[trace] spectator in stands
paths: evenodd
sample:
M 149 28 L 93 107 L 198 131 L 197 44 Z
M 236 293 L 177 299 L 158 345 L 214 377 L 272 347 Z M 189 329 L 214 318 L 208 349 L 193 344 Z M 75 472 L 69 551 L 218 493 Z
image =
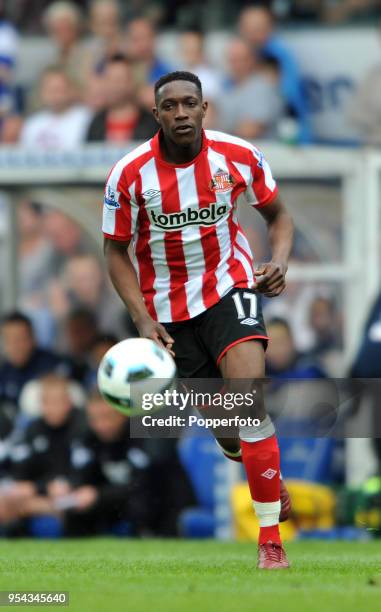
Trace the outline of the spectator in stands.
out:
M 30 319 L 19 312 L 12 312 L 3 318 L 0 331 L 4 358 L 0 370 L 0 400 L 8 401 L 16 406 L 23 386 L 29 381 L 51 372 L 59 372 L 63 374 L 68 374 L 70 370 L 69 364 L 61 357 L 52 352 L 39 348 L 36 344 L 34 333 Z
M 163 75 L 173 70 L 168 64 L 160 59 L 157 54 L 157 49 L 156 32 L 153 23 L 150 19 L 143 17 L 138 17 L 130 21 L 127 26 L 126 32 L 125 51 L 133 67 L 138 90 L 139 101 L 149 113 L 154 105 L 154 83 Z
M 280 67 L 281 77 L 281 94 L 294 115 L 298 118 L 300 126 L 299 141 L 306 142 L 310 140 L 310 132 L 305 99 L 301 87 L 301 80 L 296 61 L 291 52 L 275 33 L 275 19 L 268 4 L 248 6 L 241 12 L 238 23 L 240 36 L 245 39 L 255 53 L 276 59 Z
M 151 112 L 140 106 L 137 100 L 137 91 L 133 76 L 132 66 L 123 56 L 117 55 L 107 61 L 104 73 L 107 105 L 106 110 L 96 114 L 90 125 L 87 136 L 87 141 L 105 141 L 119 143 L 124 143 L 130 140 L 146 140 L 150 138 L 156 133 L 158 126 Z
M 94 313 L 90 310 L 78 307 L 70 311 L 64 322 L 64 345 L 72 364 L 72 378 L 84 385 L 90 374 L 91 352 L 99 332 L 96 319 Z
M 105 110 L 107 103 L 107 91 L 103 74 L 95 74 L 95 73 L 88 76 L 86 80 L 83 95 L 83 101 L 86 107 L 90 109 L 94 114 L 94 115 Z
M 310 352 L 317 357 L 321 357 L 328 351 L 342 347 L 340 319 L 336 307 L 334 300 L 328 297 L 322 296 L 317 296 L 311 303 L 309 316 L 311 328 L 314 334 L 314 341 Z
M 123 304 L 112 289 L 101 267 L 99 259 L 90 254 L 82 254 L 69 259 L 65 267 L 61 285 L 61 315 L 67 313 L 73 308 L 81 307 L 87 309 L 94 313 L 97 322 L 100 329 L 109 331 L 118 334 L 122 328 L 121 318 L 125 310 Z
M 182 64 L 183 68 L 197 75 L 201 81 L 204 97 L 209 101 L 215 101 L 222 94 L 222 85 L 221 78 L 216 69 L 211 67 L 206 59 L 204 46 L 205 42 L 205 38 L 201 31 L 195 30 L 189 30 L 182 33 L 180 37 L 180 41 Z
M 33 149 L 60 151 L 74 150 L 84 140 L 91 118 L 91 111 L 78 103 L 79 95 L 74 83 L 65 71 L 56 65 L 45 70 L 41 79 L 41 98 L 44 109 L 27 118 L 21 131 L 20 144 L 25 147 Z
M 133 534 L 141 534 L 149 529 L 153 510 L 151 495 L 151 459 L 142 447 L 142 441 L 130 437 L 128 419 L 107 404 L 98 392 L 93 392 L 87 406 L 87 415 L 90 430 L 74 446 L 71 458 L 72 509 L 66 513 L 66 532 L 71 535 L 89 535 L 109 530 L 121 523 L 128 523 Z
M 208 109 L 204 124 L 204 128 L 209 129 L 216 129 L 218 126 L 218 115 L 216 102 L 222 93 L 222 80 L 217 70 L 209 65 L 204 52 L 204 36 L 200 30 L 187 30 L 182 33 L 180 39 L 182 62 L 182 66 L 199 77 L 202 84 L 204 98 L 208 101 Z
M 230 87 L 219 101 L 220 119 L 221 130 L 232 132 L 244 138 L 251 139 L 265 137 L 275 137 L 277 133 L 277 124 L 283 115 L 284 107 L 278 86 L 266 74 L 262 73 L 262 66 L 253 53 L 248 43 L 238 38 L 229 43 L 227 54 L 229 71 L 232 82 Z
M 44 216 L 44 225 L 43 230 L 48 239 L 52 242 L 54 255 L 53 255 L 51 264 L 53 269 L 53 275 L 58 276 L 62 274 L 69 258 L 73 256 L 84 254 L 93 253 L 97 251 L 96 246 L 84 233 L 76 222 L 67 215 L 58 210 L 49 210 Z
M 90 75 L 94 73 L 100 74 L 105 69 L 106 60 L 123 51 L 123 37 L 121 27 L 122 21 L 120 11 L 120 3 L 116 0 L 92 0 L 89 11 L 90 27 L 93 38 L 90 42 L 87 52 L 88 56 L 88 65 L 86 70 Z
M 41 298 L 41 294 L 45 289 L 45 285 L 52 272 L 50 258 L 53 254 L 52 244 L 44 232 L 44 212 L 41 205 L 37 202 L 24 200 L 19 203 L 17 209 L 18 233 L 19 298 L 22 303 L 39 303 Z
M 48 34 L 56 48 L 56 64 L 60 66 L 69 76 L 80 84 L 83 77 L 83 68 L 85 60 L 85 51 L 81 42 L 82 22 L 82 16 L 80 11 L 76 5 L 71 2 L 59 0 L 50 4 L 47 8 L 43 16 L 43 21 Z
M 280 378 L 301 378 L 321 378 L 325 375 L 317 362 L 297 352 L 289 324 L 285 319 L 277 318 L 273 318 L 267 324 L 267 329 L 270 341 L 266 354 L 266 370 L 269 376 Z
M 156 33 L 153 24 L 149 19 L 143 17 L 139 17 L 130 21 L 127 26 L 126 35 L 125 50 L 129 59 L 133 64 L 137 74 L 137 81 L 141 84 L 148 83 L 152 85 L 162 76 L 171 71 L 171 67 L 157 57 L 156 40 Z
M 21 309 L 31 318 L 38 343 L 45 347 L 50 347 L 56 332 L 55 325 L 50 312 L 48 310 L 48 293 L 49 281 L 54 271 L 53 263 L 54 259 L 53 247 L 51 242 L 44 232 L 44 212 L 40 203 L 23 199 L 18 205 L 17 209 L 18 231 L 18 302 Z
M 43 514 L 56 514 L 57 510 L 52 502 L 57 492 L 67 491 L 69 487 L 68 480 L 71 464 L 71 448 L 75 440 L 80 437 L 85 429 L 85 420 L 83 412 L 72 408 L 69 391 L 69 385 L 67 380 L 56 375 L 48 375 L 41 379 L 40 389 L 41 417 L 33 420 L 23 433 L 11 452 L 11 474 L 14 482 L 8 489 L 5 495 L 5 500 L 9 514 L 8 518 L 21 520 L 31 516 Z M 22 526 L 18 524 L 17 533 Z M 11 532 L 15 531 L 14 525 Z

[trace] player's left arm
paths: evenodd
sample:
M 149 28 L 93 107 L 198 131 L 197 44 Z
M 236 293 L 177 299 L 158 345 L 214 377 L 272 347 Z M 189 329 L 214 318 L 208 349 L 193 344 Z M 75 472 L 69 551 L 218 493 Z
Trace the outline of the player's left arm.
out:
M 291 217 L 278 194 L 277 194 L 273 200 L 268 204 L 257 209 L 266 221 L 268 228 L 268 232 L 272 253 L 272 257 L 271 261 L 258 267 L 255 272 L 256 278 L 256 283 L 255 288 L 267 297 L 276 297 L 285 289 L 286 283 L 286 274 L 288 266 L 288 262 L 292 247 L 294 225 Z

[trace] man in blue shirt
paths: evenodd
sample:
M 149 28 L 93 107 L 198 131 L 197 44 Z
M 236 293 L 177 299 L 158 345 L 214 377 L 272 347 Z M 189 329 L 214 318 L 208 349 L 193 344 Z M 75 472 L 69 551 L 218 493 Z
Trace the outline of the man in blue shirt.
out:
M 299 142 L 309 142 L 311 138 L 310 128 L 307 114 L 308 112 L 306 101 L 303 95 L 299 70 L 297 63 L 292 53 L 275 32 L 275 20 L 270 8 L 264 4 L 256 6 L 249 6 L 241 12 L 238 25 L 241 37 L 247 41 L 256 53 L 276 60 L 280 67 L 281 75 L 281 89 L 283 96 L 291 111 L 297 117 L 299 124 L 299 133 L 298 138 Z

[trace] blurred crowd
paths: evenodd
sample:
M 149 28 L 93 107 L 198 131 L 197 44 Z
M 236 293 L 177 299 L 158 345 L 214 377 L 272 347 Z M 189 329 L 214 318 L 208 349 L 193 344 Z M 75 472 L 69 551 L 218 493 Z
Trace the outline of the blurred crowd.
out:
M 313 140 L 308 118 L 308 110 L 297 59 L 282 38 L 282 19 L 293 18 L 319 19 L 334 23 L 367 14 L 376 17 L 381 11 L 379 3 L 371 0 L 349 0 L 345 2 L 329 2 L 309 0 L 291 2 L 279 0 L 272 3 L 235 3 L 236 10 L 225 27 L 231 32 L 224 51 L 224 60 L 218 68 L 210 63 L 207 52 L 207 36 L 197 18 L 199 2 L 168 3 L 150 5 L 143 2 L 122 3 L 117 0 L 94 0 L 87 2 L 54 1 L 12 2 L 0 1 L 0 142 L 20 144 L 31 149 L 68 150 L 87 142 L 103 142 L 118 143 L 150 138 L 158 128 L 150 113 L 153 105 L 153 84 L 163 74 L 175 69 L 188 69 L 199 75 L 210 106 L 205 126 L 212 129 L 222 129 L 246 138 L 268 138 L 305 143 Z M 372 130 L 373 116 L 381 113 L 377 92 L 377 79 L 371 74 L 361 86 L 354 104 L 352 119 L 367 140 L 377 141 L 378 135 Z M 35 78 L 21 82 L 15 78 L 18 50 L 28 26 L 48 43 Z M 189 8 L 193 17 L 178 27 L 177 52 L 169 64 L 161 58 L 158 49 L 158 33 L 168 26 L 167 13 L 176 15 Z

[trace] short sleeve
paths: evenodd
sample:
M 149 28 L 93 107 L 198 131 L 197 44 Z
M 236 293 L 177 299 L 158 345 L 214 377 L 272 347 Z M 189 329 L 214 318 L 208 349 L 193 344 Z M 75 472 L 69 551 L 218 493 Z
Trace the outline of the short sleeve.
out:
M 105 186 L 103 206 L 103 216 L 102 231 L 106 237 L 114 240 L 125 241 L 130 241 L 135 232 L 137 222 L 138 206 L 135 201 L 135 194 L 134 183 L 129 186 L 126 180 L 124 169 L 120 169 L 118 164 L 115 165 L 109 176 Z
M 263 207 L 271 203 L 276 197 L 278 192 L 278 188 L 273 176 L 269 165 L 262 153 L 257 148 L 253 147 L 250 153 L 250 162 L 251 174 L 249 184 L 245 192 L 247 203 L 258 208 Z

